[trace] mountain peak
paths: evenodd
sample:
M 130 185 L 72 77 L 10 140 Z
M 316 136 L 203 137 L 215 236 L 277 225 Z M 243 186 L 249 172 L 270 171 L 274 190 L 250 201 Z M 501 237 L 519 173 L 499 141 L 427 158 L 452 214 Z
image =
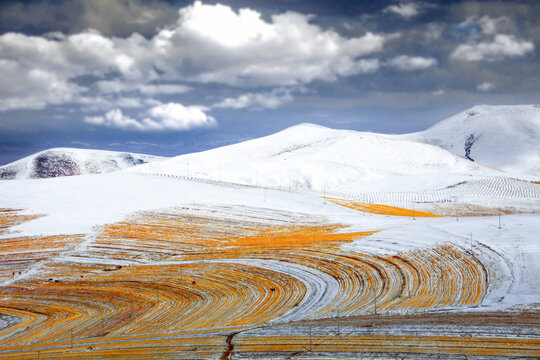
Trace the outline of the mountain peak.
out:
M 313 123 L 305 122 L 304 123 L 300 123 L 292 126 L 287 129 L 296 128 L 308 128 L 329 129 L 328 127 Z
M 437 145 L 458 155 L 467 157 L 488 166 L 525 175 L 540 175 L 540 115 L 540 105 L 477 105 L 441 121 L 424 131 L 412 134 L 403 135 L 402 138 Z

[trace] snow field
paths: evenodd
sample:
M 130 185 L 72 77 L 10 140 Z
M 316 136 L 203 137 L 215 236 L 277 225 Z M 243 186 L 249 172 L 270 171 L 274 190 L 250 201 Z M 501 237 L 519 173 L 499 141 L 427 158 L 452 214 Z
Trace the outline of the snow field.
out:
M 48 343 L 68 341 L 73 333 L 76 338 L 106 338 L 109 342 L 146 334 L 189 332 L 193 334 L 202 334 L 208 331 L 226 331 L 307 318 L 315 319 L 329 316 L 337 310 L 344 315 L 355 315 L 378 311 L 425 310 L 479 304 L 485 296 L 488 287 L 486 271 L 477 259 L 449 244 L 391 256 L 376 256 L 342 250 L 341 246 L 371 234 L 367 232 L 348 231 L 343 225 L 314 222 L 290 222 L 303 216 L 282 212 L 276 221 L 276 211 L 239 208 L 215 208 L 181 209 L 142 213 L 126 221 L 100 227 L 100 233 L 82 250 L 72 246 L 46 259 L 32 259 L 40 264 L 40 271 L 31 277 L 20 278 L 3 286 L 4 296 L 0 310 L 23 319 L 16 329 L 10 328 L 0 332 L 0 337 L 5 346 L 37 342 Z M 24 250 L 13 247 L 10 255 L 19 259 L 25 256 Z M 242 219 L 244 213 L 252 214 L 250 218 Z M 125 265 L 113 265 L 117 260 Z
M 20 327 L 0 330 L 0 340 L 14 354 L 36 354 L 29 346 L 69 346 L 73 333 L 76 353 L 97 346 L 87 356 L 105 356 L 125 350 L 142 357 L 152 355 L 152 346 L 163 346 L 159 356 L 174 357 L 173 345 L 197 348 L 195 352 L 182 352 L 176 357 L 219 357 L 227 346 L 225 337 L 232 332 L 259 326 L 303 319 L 372 314 L 377 300 L 377 312 L 403 315 L 455 310 L 502 309 L 515 305 L 534 303 L 539 290 L 537 260 L 540 250 L 533 236 L 539 232 L 537 215 L 503 216 L 501 230 L 494 217 L 464 219 L 392 217 L 363 213 L 337 205 L 317 196 L 235 185 L 225 186 L 166 177 L 117 174 L 2 183 L 0 199 L 4 207 L 27 210 L 14 213 L 7 211 L 2 235 L 4 274 L 0 312 L 21 317 Z M 433 338 L 411 338 L 410 342 L 400 343 L 391 337 L 379 339 L 388 343 L 418 347 L 428 350 Z M 285 341 L 282 350 L 298 348 L 306 338 L 304 334 L 297 339 L 278 336 L 275 341 Z M 503 354 L 530 354 L 516 347 L 538 348 L 535 342 L 521 341 L 513 350 L 496 350 Z M 446 338 L 436 347 L 465 349 L 468 343 Z M 340 338 L 328 345 L 327 351 L 345 351 Z M 246 355 L 255 350 L 248 344 L 243 350 Z M 477 339 L 478 349 L 490 341 Z M 47 240 L 62 233 L 73 236 Z M 469 233 L 475 233 L 471 252 Z M 13 277 L 16 268 L 23 271 Z M 285 345 L 290 340 L 298 345 Z
M 458 199 L 466 199 L 467 201 L 488 199 L 493 202 L 499 199 L 511 199 L 540 201 L 540 187 L 536 184 L 508 178 L 486 178 L 488 179 L 475 180 L 457 184 L 454 186 L 439 190 L 419 192 L 381 192 L 347 195 L 344 196 L 360 201 L 377 203 L 400 202 L 404 203 L 421 202 L 452 202 Z

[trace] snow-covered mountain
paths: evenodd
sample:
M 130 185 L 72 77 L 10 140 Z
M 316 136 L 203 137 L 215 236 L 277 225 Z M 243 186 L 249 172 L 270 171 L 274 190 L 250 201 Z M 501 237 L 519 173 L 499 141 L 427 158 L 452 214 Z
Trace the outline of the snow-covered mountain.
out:
M 68 149 L 53 149 L 38 153 L 0 168 L 0 179 L 40 178 L 114 171 L 148 163 L 129 170 L 134 172 L 178 176 L 285 189 L 300 188 L 334 192 L 356 192 L 362 189 L 374 191 L 410 191 L 440 188 L 458 183 L 470 175 L 506 176 L 500 172 L 482 165 L 506 171 L 509 176 L 540 176 L 540 107 L 535 105 L 519 106 L 482 106 L 474 107 L 438 123 L 425 131 L 401 135 L 387 135 L 345 130 L 336 130 L 312 124 L 301 124 L 269 136 L 207 151 L 168 158 L 137 154 L 92 150 Z
M 105 173 L 127 168 L 146 163 L 166 159 L 162 157 L 124 152 L 79 149 L 71 148 L 53 148 L 29 156 L 4 166 L 0 167 L 0 179 L 30 179 L 89 174 Z
M 422 143 L 393 139 L 384 135 L 346 130 L 336 130 L 310 124 L 301 124 L 269 136 L 202 152 L 179 156 L 164 161 L 147 164 L 127 170 L 138 173 L 171 175 L 285 189 L 298 188 L 342 192 L 351 190 L 358 191 L 366 186 L 375 187 L 400 179 L 400 188 L 410 188 L 425 180 L 425 174 L 436 174 L 445 185 L 452 184 L 443 182 L 452 178 L 451 174 L 459 174 L 471 172 L 490 172 L 490 170 L 438 147 Z M 413 180 L 404 182 L 403 177 L 417 177 Z
M 461 156 L 468 157 L 481 164 L 518 174 L 540 176 L 540 105 L 494 106 L 479 105 L 471 108 L 436 124 L 425 131 L 397 136 L 396 138 L 426 143 L 436 145 Z

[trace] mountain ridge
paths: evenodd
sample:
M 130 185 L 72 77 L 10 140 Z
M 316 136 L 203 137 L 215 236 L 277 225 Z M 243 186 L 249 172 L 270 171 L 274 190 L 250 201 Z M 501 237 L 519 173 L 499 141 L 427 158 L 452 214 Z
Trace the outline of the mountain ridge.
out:
M 271 135 L 206 151 L 178 156 L 159 162 L 144 165 L 126 170 L 130 172 L 185 177 L 283 189 L 300 188 L 321 191 L 341 192 L 356 188 L 372 187 L 387 181 L 441 172 L 445 174 L 480 173 L 489 173 L 493 171 L 433 145 L 393 138 L 386 135 L 348 130 L 337 130 L 319 126 L 312 126 L 303 124 L 291 127 Z M 405 181 L 401 181 L 400 186 L 406 186 Z M 442 185 L 449 185 L 448 181 L 443 181 Z
M 204 151 L 168 158 L 134 153 L 66 148 L 55 148 L 42 151 L 7 165 L 0 167 L 0 179 L 40 178 L 117 171 L 150 162 L 155 164 L 142 166 L 139 171 L 218 180 L 227 180 L 252 185 L 259 185 L 258 173 L 268 172 L 266 181 L 271 185 L 281 187 L 283 181 L 301 184 L 312 189 L 315 181 L 320 188 L 337 181 L 327 178 L 329 173 L 351 180 L 355 175 L 367 181 L 374 181 L 395 175 L 417 175 L 428 172 L 441 171 L 459 172 L 482 169 L 488 171 L 499 169 L 517 177 L 540 177 L 540 105 L 522 105 L 500 106 L 477 105 L 439 122 L 423 131 L 406 134 L 394 135 L 352 130 L 334 129 L 313 123 L 301 123 L 267 136 Z M 248 168 L 251 175 L 235 176 Z M 43 154 L 57 154 L 48 157 Z M 219 165 L 211 159 L 218 159 Z M 290 159 L 296 157 L 295 164 Z
M 395 138 L 433 144 L 459 155 L 491 167 L 497 168 L 521 176 L 540 176 L 540 105 L 501 105 L 497 106 L 485 105 L 477 105 L 441 121 L 423 131 L 395 136 Z

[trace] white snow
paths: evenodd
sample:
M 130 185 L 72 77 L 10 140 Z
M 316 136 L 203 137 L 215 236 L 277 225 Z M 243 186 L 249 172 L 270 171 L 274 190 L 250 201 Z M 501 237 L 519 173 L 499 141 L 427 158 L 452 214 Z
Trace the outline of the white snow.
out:
M 472 134 L 479 139 L 471 147 L 470 157 L 479 163 L 496 168 L 524 177 L 540 176 L 540 105 L 534 105 L 494 106 L 478 105 L 440 122 L 424 131 L 392 137 L 398 139 L 424 142 L 439 146 L 461 156 L 465 156 L 464 146 L 467 138 Z
M 537 178 L 529 173 L 535 167 L 534 152 L 540 157 L 540 141 L 534 141 L 540 112 L 534 106 L 498 107 L 478 106 L 467 112 L 444 121 L 434 127 L 439 135 L 458 140 L 466 132 L 474 131 L 479 138 L 471 147 L 471 156 L 487 160 L 491 167 L 502 162 L 493 164 L 489 159 L 500 159 L 500 149 L 505 149 L 507 158 L 519 158 L 521 162 L 505 167 L 506 172 L 471 161 L 445 150 L 441 146 L 454 150 L 457 145 L 446 145 L 439 139 L 423 139 L 428 133 L 422 133 L 394 136 L 346 130 L 335 130 L 312 124 L 301 124 L 269 136 L 207 151 L 179 156 L 159 162 L 146 164 L 126 170 L 135 173 L 178 177 L 193 180 L 240 184 L 295 192 L 312 193 L 378 203 L 450 202 L 458 198 L 460 202 L 477 202 L 482 205 L 496 207 L 513 207 L 507 200 L 520 201 L 519 208 L 535 208 L 530 202 L 540 200 L 540 187 L 527 181 Z M 487 123 L 492 114 L 501 125 L 496 131 Z M 408 138 L 430 142 L 439 146 L 404 140 Z M 513 132 L 505 128 L 513 123 L 517 124 Z M 519 140 L 520 144 L 508 151 L 508 147 Z M 468 119 L 463 125 L 462 115 Z M 481 154 L 494 154 L 488 157 Z
M 319 195 L 337 193 L 350 198 L 373 202 L 448 201 L 458 196 L 474 204 L 530 206 L 532 210 L 540 206 L 540 186 L 513 179 L 518 170 L 534 174 L 538 152 L 537 129 L 539 109 L 530 107 L 474 107 L 475 115 L 457 115 L 422 134 L 409 134 L 409 138 L 430 133 L 429 141 L 441 140 L 441 144 L 462 144 L 462 135 L 474 130 L 481 138 L 472 146 L 471 157 L 512 172 L 507 174 L 464 159 L 436 146 L 400 140 L 408 136 L 393 136 L 332 129 L 306 124 L 296 126 L 267 137 L 204 152 L 180 156 L 111 173 L 31 180 L 0 181 L 0 207 L 18 209 L 45 216 L 16 226 L 0 238 L 29 235 L 86 234 L 85 240 L 77 247 L 62 254 L 60 258 L 86 262 L 93 259 L 78 256 L 97 233 L 96 226 L 122 221 L 140 211 L 182 207 L 200 209 L 236 219 L 249 216 L 250 208 L 264 209 L 264 213 L 289 216 L 350 225 L 350 231 L 382 230 L 345 246 L 346 250 L 379 254 L 391 254 L 449 243 L 464 249 L 472 247 L 475 254 L 489 269 L 489 293 L 482 306 L 491 309 L 505 308 L 516 305 L 538 303 L 540 298 L 540 214 L 507 215 L 502 217 L 502 225 L 499 230 L 497 217 L 452 218 L 419 218 L 395 217 L 366 214 L 325 201 Z M 324 277 L 291 267 L 283 270 L 284 263 L 264 261 L 257 265 L 292 274 L 309 284 L 311 300 L 305 301 L 312 309 L 331 300 L 335 286 Z M 504 156 L 496 154 L 497 143 L 519 141 Z M 516 129 L 506 128 L 508 119 L 518 119 Z M 27 271 L 24 276 L 33 276 L 40 267 Z M 292 312 L 284 318 L 297 318 L 298 313 Z M 321 291 L 329 291 L 329 297 L 321 297 Z M 462 134 L 445 133 L 462 129 Z M 99 160 L 110 155 L 99 153 Z M 251 185 L 236 186 L 230 183 Z
M 53 176 L 40 176 L 37 174 L 41 168 L 46 167 L 45 171 L 75 175 L 105 173 L 127 168 L 143 163 L 158 161 L 165 159 L 164 157 L 133 153 L 125 152 L 68 148 L 53 148 L 36 153 L 6 165 L 0 167 L 0 179 L 5 178 L 8 173 L 12 173 L 15 179 L 27 179 L 45 177 L 55 177 Z
M 0 203 L 2 208 L 14 208 L 27 209 L 34 214 L 46 214 L 47 216 L 17 226 L 12 229 L 23 231 L 18 235 L 27 235 L 78 234 L 91 232 L 94 226 L 120 221 L 138 211 L 197 204 L 253 206 L 297 212 L 321 213 L 317 208 L 323 200 L 314 196 L 304 196 L 283 192 L 267 190 L 265 195 L 262 189 L 225 187 L 171 178 L 114 172 L 114 173 L 43 179 L 8 181 L 0 182 Z
M 334 193 L 351 193 L 384 188 L 401 189 L 414 187 L 418 188 L 418 183 L 408 178 L 417 180 L 426 175 L 437 174 L 437 187 L 443 184 L 447 186 L 462 180 L 469 174 L 484 175 L 499 175 L 499 173 L 457 156 L 438 147 L 421 143 L 391 139 L 384 135 L 344 130 L 335 130 L 311 124 L 303 124 L 292 127 L 273 135 L 203 152 L 179 156 L 160 162 L 142 165 L 126 171 L 137 173 L 167 175 L 211 180 L 288 190 L 303 189 Z M 429 184 L 430 190 L 433 185 L 433 179 Z
M 12 229 L 16 233 L 4 234 L 1 238 L 24 235 L 87 234 L 91 239 L 97 226 L 124 220 L 139 211 L 181 207 L 202 208 L 209 212 L 216 208 L 224 216 L 228 216 L 225 209 L 244 207 L 240 212 L 231 211 L 231 217 L 249 216 L 250 207 L 265 209 L 279 217 L 279 212 L 292 212 L 311 219 L 351 225 L 349 231 L 383 230 L 345 246 L 346 250 L 375 254 L 391 254 L 449 243 L 465 249 L 470 249 L 470 233 L 473 237 L 473 251 L 490 269 L 490 292 L 483 305 L 487 309 L 495 309 L 538 302 L 540 291 L 540 279 L 537 275 L 540 270 L 540 244 L 537 239 L 540 232 L 540 214 L 502 216 L 502 229 L 498 229 L 498 217 L 456 218 L 418 218 L 396 217 L 365 214 L 327 202 L 318 196 L 307 194 L 299 194 L 257 188 L 222 186 L 171 178 L 115 172 L 116 173 L 34 180 L 6 181 L 0 183 L 0 203 L 2 207 L 27 209 L 27 213 L 42 214 L 47 216 L 17 226 Z M 282 270 L 283 264 L 264 263 L 276 271 L 297 271 L 293 269 Z M 314 289 L 311 296 L 321 297 L 316 285 L 310 283 L 310 289 Z M 321 283 L 325 291 L 332 291 L 333 287 Z M 40 269 L 36 268 L 24 276 L 32 276 Z M 73 261 L 91 261 L 78 256 Z M 70 257 L 72 250 L 62 255 Z

